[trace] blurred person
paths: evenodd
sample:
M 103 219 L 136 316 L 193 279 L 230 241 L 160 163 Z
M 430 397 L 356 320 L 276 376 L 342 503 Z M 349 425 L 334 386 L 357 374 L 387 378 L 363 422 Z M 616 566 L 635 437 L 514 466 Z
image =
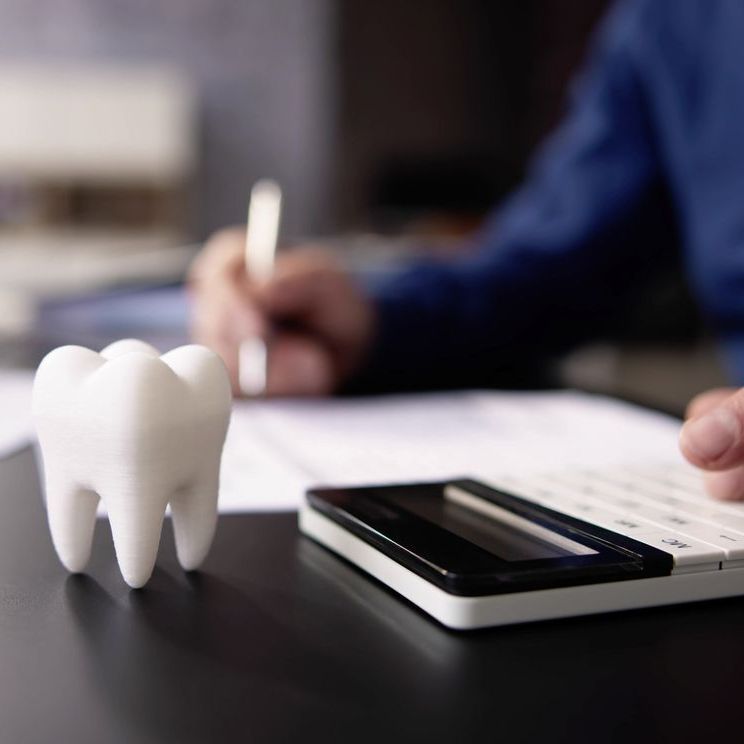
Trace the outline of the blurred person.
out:
M 377 287 L 365 289 L 318 248 L 290 252 L 279 259 L 273 279 L 259 286 L 244 275 L 242 230 L 223 231 L 209 240 L 193 269 L 195 336 L 223 355 L 235 383 L 238 343 L 246 337 L 272 329 L 267 393 L 317 395 L 355 387 L 395 389 L 489 384 L 512 358 L 535 365 L 611 327 L 643 281 L 668 264 L 673 252 L 682 252 L 689 282 L 705 317 L 721 339 L 735 382 L 744 383 L 744 11 L 742 0 L 623 0 L 613 8 L 596 37 L 586 70 L 577 82 L 565 120 L 535 156 L 523 186 L 495 211 L 461 260 L 416 265 Z M 682 451 L 692 463 L 709 471 L 709 489 L 718 498 L 744 498 L 744 390 L 711 391 L 692 402 L 681 438 Z

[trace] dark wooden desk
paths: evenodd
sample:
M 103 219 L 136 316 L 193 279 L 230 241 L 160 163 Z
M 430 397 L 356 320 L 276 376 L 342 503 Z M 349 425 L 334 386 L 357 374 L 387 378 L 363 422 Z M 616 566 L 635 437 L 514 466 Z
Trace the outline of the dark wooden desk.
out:
M 144 590 L 129 591 L 118 574 L 106 522 L 99 525 L 88 575 L 70 577 L 57 562 L 49 539 L 33 458 L 27 450 L 0 463 L 0 743 L 5 744 L 48 742 L 329 742 L 635 742 L 742 741 L 744 730 L 744 599 L 739 599 L 461 634 L 446 630 L 297 533 L 294 514 L 222 517 L 214 550 L 202 572 L 188 576 L 176 566 L 169 524 L 165 531 L 156 575 Z

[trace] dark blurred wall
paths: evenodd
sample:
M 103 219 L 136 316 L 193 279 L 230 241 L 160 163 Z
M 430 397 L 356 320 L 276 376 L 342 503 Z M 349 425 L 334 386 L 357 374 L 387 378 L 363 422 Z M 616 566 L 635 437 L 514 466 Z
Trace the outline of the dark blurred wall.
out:
M 499 199 L 520 180 L 526 160 L 536 145 L 559 119 L 564 106 L 567 84 L 584 57 L 587 41 L 609 0 L 445 0 L 377 0 L 373 2 L 339 1 L 339 157 L 336 163 L 340 220 L 350 223 L 378 222 L 387 212 L 448 209 L 480 211 Z
M 518 182 L 530 151 L 560 115 L 568 79 L 583 57 L 586 39 L 608 0 L 243 0 L 12 0 L 0 0 L 0 62 L 18 60 L 42 61 L 166 63 L 182 69 L 194 81 L 202 103 L 201 125 L 202 157 L 195 222 L 201 235 L 218 226 L 243 221 L 249 184 L 262 175 L 276 176 L 286 191 L 286 230 L 290 235 L 346 227 L 380 226 L 380 215 L 395 209 L 406 214 L 421 209 L 482 211 Z
M 182 69 L 195 83 L 202 103 L 201 132 L 203 151 L 196 224 L 200 235 L 218 226 L 243 221 L 249 185 L 257 178 L 268 174 L 281 180 L 286 192 L 286 228 L 291 234 L 329 228 L 331 209 L 328 200 L 330 151 L 334 125 L 334 71 L 331 66 L 335 10 L 332 0 L 113 0 L 0 0 L 0 62 L 18 60 L 31 61 L 168 63 Z

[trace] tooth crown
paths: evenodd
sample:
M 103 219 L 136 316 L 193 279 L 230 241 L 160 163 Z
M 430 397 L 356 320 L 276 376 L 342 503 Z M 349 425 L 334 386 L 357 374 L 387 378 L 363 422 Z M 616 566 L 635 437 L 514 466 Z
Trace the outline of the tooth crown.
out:
M 189 570 L 199 565 L 208 552 L 216 523 L 220 458 L 229 420 L 231 397 L 228 375 L 220 358 L 203 346 L 184 346 L 163 355 L 141 341 L 124 340 L 107 347 L 100 354 L 82 347 L 60 347 L 44 357 L 34 381 L 33 412 L 44 462 L 48 512 L 53 541 L 63 565 L 74 572 L 83 570 L 89 557 L 97 503 L 100 496 L 107 508 L 119 564 L 125 579 L 131 586 L 143 586 L 153 570 L 165 507 L 171 504 L 178 557 L 183 567 Z

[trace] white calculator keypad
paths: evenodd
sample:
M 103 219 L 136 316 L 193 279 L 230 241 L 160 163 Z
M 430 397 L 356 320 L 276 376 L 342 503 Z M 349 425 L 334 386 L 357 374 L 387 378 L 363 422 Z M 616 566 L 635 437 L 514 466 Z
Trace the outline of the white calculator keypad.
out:
M 631 466 L 608 469 L 559 471 L 525 475 L 492 477 L 488 479 L 493 486 L 592 524 L 602 527 L 652 546 L 672 555 L 674 560 L 674 573 L 715 570 L 744 565 L 744 503 L 714 501 L 705 492 L 701 475 L 689 466 L 674 463 L 655 466 Z

